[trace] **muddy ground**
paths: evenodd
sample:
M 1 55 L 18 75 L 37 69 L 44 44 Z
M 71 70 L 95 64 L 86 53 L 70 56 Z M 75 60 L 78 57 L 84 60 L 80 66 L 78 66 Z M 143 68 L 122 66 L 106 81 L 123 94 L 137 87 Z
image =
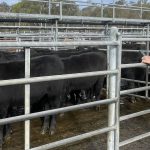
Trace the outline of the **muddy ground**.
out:
M 43 144 L 44 144 L 76 135 L 97 129 L 102 128 L 107 126 L 107 106 L 103 105 L 100 112 L 98 112 L 91 108 L 92 109 L 87 109 L 71 112 L 66 113 L 63 117 L 58 116 L 57 119 L 57 130 L 56 134 L 52 136 L 48 135 L 48 132 L 45 136 L 40 134 L 41 124 L 40 119 L 36 119 L 31 121 L 31 147 L 39 146 Z M 121 141 L 135 136 L 150 131 L 150 114 L 147 115 L 135 118 L 125 121 L 121 122 L 120 126 L 121 130 L 120 131 L 120 135 Z M 57 150 L 106 150 L 106 144 L 107 134 L 101 134 L 103 135 L 96 136 L 92 138 L 70 145 L 62 146 L 64 147 L 57 148 Z M 12 139 L 7 140 L 3 147 L 4 150 L 23 150 L 24 148 L 24 135 L 23 137 L 24 127 L 23 122 L 19 122 L 21 123 L 17 123 L 13 124 L 13 132 L 11 138 Z M 150 101 L 142 100 L 138 100 L 135 104 L 128 102 L 129 97 L 126 101 L 124 105 L 121 105 L 121 115 L 124 115 L 139 111 L 150 108 Z M 119 148 L 122 150 L 150 150 L 150 137 L 144 139 L 126 146 Z

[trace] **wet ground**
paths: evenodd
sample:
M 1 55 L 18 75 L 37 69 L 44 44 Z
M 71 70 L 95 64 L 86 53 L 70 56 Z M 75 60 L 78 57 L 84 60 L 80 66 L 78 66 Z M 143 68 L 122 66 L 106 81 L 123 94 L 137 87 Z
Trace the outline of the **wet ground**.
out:
M 47 134 L 46 135 L 42 135 L 40 134 L 41 124 L 40 119 L 36 119 L 31 121 L 31 147 L 35 147 L 44 144 L 69 137 L 90 131 L 94 131 L 93 130 L 102 128 L 107 126 L 107 106 L 103 105 L 100 112 L 94 111 L 96 110 L 91 108 L 89 109 L 84 109 L 82 110 L 65 113 L 66 114 L 62 117 L 58 116 L 57 119 L 57 131 L 55 135 L 51 136 Z M 150 114 L 147 115 L 135 118 L 125 121 L 121 122 L 120 127 L 120 135 L 121 141 L 138 135 L 150 131 Z M 106 146 L 107 134 L 101 134 L 103 135 L 96 136 L 92 138 L 70 145 L 62 146 L 64 147 L 57 148 L 57 150 L 106 150 Z M 19 122 L 21 123 L 17 123 L 13 124 L 13 132 L 11 137 L 4 145 L 3 149 L 6 150 L 23 150 L 24 148 L 24 138 L 23 134 L 24 130 L 24 126 L 23 122 Z M 124 115 L 143 110 L 148 109 L 150 108 L 150 101 L 142 100 L 138 100 L 135 104 L 128 102 L 129 97 L 126 101 L 124 105 L 121 105 L 121 115 Z M 122 150 L 150 150 L 150 137 L 144 139 L 126 146 L 119 148 Z

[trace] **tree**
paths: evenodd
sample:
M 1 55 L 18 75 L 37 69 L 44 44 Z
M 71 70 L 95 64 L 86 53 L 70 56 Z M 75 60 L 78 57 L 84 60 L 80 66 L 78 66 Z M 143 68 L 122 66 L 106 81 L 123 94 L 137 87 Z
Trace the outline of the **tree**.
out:
M 9 12 L 10 8 L 10 7 L 7 3 L 3 2 L 4 3 L 0 3 L 0 12 Z
M 121 5 L 125 5 L 126 4 L 126 0 L 118 0 L 118 2 L 117 0 L 115 4 Z
M 42 14 L 48 14 L 49 10 L 48 11 L 49 4 L 47 0 L 47 3 L 26 1 L 27 0 L 22 0 L 22 1 L 12 6 L 12 11 L 16 13 L 27 13 L 36 14 L 34 13 L 39 14 L 39 13 Z M 75 15 L 79 13 L 79 6 L 77 6 L 75 2 L 70 3 L 72 4 L 67 4 L 61 3 L 63 4 L 62 7 L 63 15 Z M 64 2 L 67 0 L 54 0 L 52 1 L 51 2 L 51 14 L 54 15 L 59 15 L 60 13 L 60 1 Z
M 24 0 L 22 0 L 22 1 L 18 3 L 13 5 L 12 8 L 12 12 L 19 13 L 39 13 L 41 9 L 41 5 L 39 3 L 31 2 Z
M 82 9 L 82 15 L 85 16 L 99 17 L 101 16 L 101 7 L 99 6 L 89 6 Z
M 59 2 L 62 2 L 62 14 L 65 15 L 73 16 L 74 15 L 79 15 L 80 14 L 80 10 L 78 5 L 74 2 L 72 1 L 68 3 L 68 0 L 55 0 L 55 4 L 54 2 L 53 4 L 54 1 L 52 1 L 51 6 L 51 14 L 55 15 L 59 15 L 60 13 L 60 7 L 61 3 Z

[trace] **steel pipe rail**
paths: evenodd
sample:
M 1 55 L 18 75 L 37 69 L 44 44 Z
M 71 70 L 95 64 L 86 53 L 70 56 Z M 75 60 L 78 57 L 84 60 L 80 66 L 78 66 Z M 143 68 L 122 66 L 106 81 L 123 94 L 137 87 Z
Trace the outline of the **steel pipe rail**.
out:
M 59 20 L 59 23 L 79 23 L 84 22 L 84 24 L 104 24 L 109 22 L 109 24 L 122 24 L 135 25 L 137 25 L 135 26 L 147 23 L 146 24 L 150 23 L 150 20 L 146 19 L 145 20 L 139 19 L 132 19 L 114 18 L 96 17 L 92 17 L 74 16 L 63 16 L 61 17 L 60 15 L 36 14 L 17 13 L 16 13 L 12 13 L 0 12 L 0 18 L 1 21 L 5 21 L 9 20 L 10 21 L 15 22 L 20 20 L 24 22 L 52 22 L 52 20 Z
M 150 136 L 150 132 L 147 133 L 143 134 L 142 134 L 138 136 L 134 137 L 124 141 L 120 142 L 119 147 L 121 147 L 125 145 L 129 144 L 142 139 L 145 138 L 149 137 Z
M 101 37 L 105 37 L 107 38 L 110 37 L 103 34 L 100 33 L 102 32 L 81 32 L 83 33 L 77 32 L 58 32 L 58 35 L 61 36 L 68 36 L 70 35 L 71 37 L 78 36 L 90 36 Z M 39 36 L 38 37 L 42 35 L 49 36 L 47 37 L 55 35 L 54 34 L 54 32 L 40 33 L 36 32 L 38 33 L 18 33 L 20 34 L 13 33 L 15 34 L 11 33 L 10 34 L 6 33 L 1 33 L 1 37 L 17 37 L 15 36 L 23 37 L 27 37 L 31 36 L 31 37 L 35 36 Z M 135 35 L 126 35 L 124 34 L 122 35 L 124 39 L 123 40 L 125 43 L 126 39 L 127 38 L 131 38 L 129 39 L 134 38 L 136 37 L 137 40 L 142 37 L 144 38 L 142 39 L 148 39 L 146 35 L 137 34 Z
M 75 36 L 72 32 L 70 33 L 66 32 L 68 33 L 58 32 L 58 38 L 62 38 L 60 37 L 65 38 L 65 37 L 72 38 L 85 38 L 83 37 L 88 38 L 96 37 L 99 38 L 108 38 L 108 36 L 102 35 L 101 35 L 98 33 L 75 33 Z M 16 38 L 16 36 L 19 36 L 19 38 L 32 37 L 39 38 L 37 37 L 49 38 L 54 37 L 54 33 L 27 33 L 13 34 L 9 34 L 5 33 L 7 34 L 2 33 L 1 35 L 2 37 L 11 38 L 13 37 Z M 146 35 L 142 35 L 138 34 L 140 35 L 123 35 L 124 39 L 123 37 L 123 42 L 131 41 L 133 42 L 137 42 L 144 41 L 142 42 L 150 41 L 150 38 L 146 38 Z M 137 38 L 138 36 L 140 38 Z M 143 38 L 140 37 L 142 36 Z M 126 38 L 129 37 L 131 38 Z M 136 38 L 134 38 L 135 36 Z
M 0 119 L 0 125 L 4 125 L 7 124 L 21 121 L 30 120 L 36 118 L 43 117 L 48 115 L 52 115 L 61 113 L 66 112 L 78 110 L 84 108 L 88 108 L 99 105 L 108 104 L 114 103 L 116 102 L 118 98 L 111 98 L 113 99 L 108 99 L 96 101 L 82 104 L 71 106 L 60 108 L 55 109 L 51 110 L 44 111 L 33 113 L 28 114 L 24 115 L 20 115 L 20 116 L 13 117 L 2 119 Z
M 124 78 L 121 78 L 121 80 L 129 81 L 132 82 L 145 84 L 147 83 L 144 81 L 137 80 Z M 150 85 L 150 82 L 149 83 Z
M 143 99 L 148 99 L 150 98 L 146 98 L 145 96 L 142 96 L 134 94 L 126 94 L 126 95 L 135 97 Z
M 112 36 L 111 37 L 111 41 L 105 41 L 97 42 L 99 41 L 83 42 L 49 42 L 51 43 L 45 42 L 0 42 L 0 47 L 26 47 L 26 58 L 30 51 L 29 47 L 33 47 L 56 46 L 65 46 L 80 45 L 78 46 L 85 45 L 90 45 L 88 46 L 95 45 L 102 45 L 111 46 L 113 47 L 109 49 L 115 52 L 121 59 L 120 50 L 121 40 L 120 40 L 117 28 L 115 28 L 115 27 L 111 29 Z M 105 71 L 86 72 L 82 73 L 68 74 L 58 75 L 48 76 L 38 77 L 28 78 L 29 73 L 28 71 L 26 75 L 27 78 L 17 79 L 8 80 L 4 80 L 0 82 L 0 86 L 26 84 L 48 81 L 49 81 L 68 79 L 86 77 L 96 76 L 101 75 L 108 75 L 112 78 L 111 83 L 116 83 L 112 80 L 117 78 L 117 74 L 119 74 L 119 70 L 115 66 L 116 62 L 119 68 L 121 63 L 117 63 L 117 58 L 116 56 L 115 63 L 113 58 L 111 57 L 110 56 L 112 63 L 114 62 L 114 67 L 109 70 Z M 2 125 L 15 122 L 28 120 L 39 117 L 56 114 L 63 112 L 71 111 L 83 108 L 86 108 L 99 105 L 106 104 L 111 104 L 108 106 L 115 106 L 119 99 L 118 97 L 119 95 L 119 91 L 116 91 L 117 95 L 116 94 L 111 95 L 111 93 L 114 91 L 111 89 L 115 89 L 116 86 L 112 84 L 110 88 L 110 93 L 110 98 L 105 100 L 100 100 L 88 103 L 73 106 L 55 109 L 36 113 L 30 114 L 29 115 L 27 110 L 27 114 L 10 118 L 0 119 L 0 125 Z M 79 140 L 79 138 L 82 139 L 90 137 L 105 132 L 114 133 L 117 126 L 115 122 L 111 125 L 110 123 L 108 128 L 106 128 L 98 130 L 88 133 L 74 137 L 67 139 L 63 140 L 64 144 L 66 142 L 68 143 Z M 29 126 L 28 125 L 25 131 L 29 132 L 29 135 L 27 132 L 28 140 L 27 138 L 26 142 L 25 150 L 30 149 L 30 143 L 29 138 L 30 133 L 28 128 Z M 58 147 L 60 142 L 60 145 L 62 145 L 62 141 L 57 141 L 56 143 L 48 144 L 45 146 L 48 147 L 53 146 Z M 108 134 L 111 136 L 109 136 L 112 140 L 112 144 L 115 145 L 115 141 L 111 134 Z M 25 98 L 27 95 L 27 100 L 29 91 L 30 93 L 29 89 L 26 89 Z M 114 111 L 114 115 L 109 114 L 112 119 L 115 117 L 115 110 L 112 111 Z M 30 58 L 25 60 L 25 64 L 28 64 L 30 60 Z M 118 80 L 117 86 L 120 86 L 120 81 L 118 77 L 119 82 Z M 42 148 L 42 150 L 44 146 L 40 146 L 39 149 Z M 26 72 L 27 71 L 27 65 L 26 66 Z M 110 105 L 113 103 L 115 105 Z M 114 148 L 116 146 L 113 146 L 113 150 Z M 104 129 L 108 129 L 107 131 Z M 115 39 L 112 38 L 115 37 Z
M 143 91 L 148 90 L 150 89 L 150 86 L 147 86 L 143 87 L 131 89 L 120 91 L 120 95 L 124 95 L 132 93 L 139 92 Z
M 24 102 L 25 114 L 29 114 L 30 112 L 30 84 L 25 84 L 25 98 Z M 26 48 L 25 51 L 25 77 L 26 79 L 30 78 L 30 63 L 31 65 L 30 60 L 30 48 Z M 30 148 L 30 122 L 31 121 L 27 120 L 25 122 L 25 133 L 24 131 L 25 137 L 25 150 L 29 148 Z
M 83 42 L 0 42 L 0 47 L 46 47 L 50 46 L 48 47 L 61 46 L 86 46 L 84 45 L 88 46 L 92 46 L 91 45 L 95 46 L 104 45 L 119 45 L 119 42 L 115 41 L 91 41 L 85 42 L 81 41 Z
M 131 50 L 123 49 L 122 52 L 136 52 L 134 53 L 141 52 L 146 52 L 146 50 L 133 50 L 129 49 Z
M 134 42 L 143 42 L 150 41 L 150 40 L 149 36 L 148 38 L 122 38 L 123 43 L 124 42 L 127 41 L 127 42 L 131 41 Z
M 49 26 L 0 26 L 0 29 L 51 29 L 51 28 L 55 29 L 57 27 Z M 78 30 L 103 30 L 106 28 L 102 27 L 93 27 L 87 26 L 88 27 L 84 26 L 86 27 L 83 26 L 79 27 L 73 26 L 75 27 L 67 26 L 66 27 L 64 26 L 60 27 L 59 25 L 58 29 L 68 29 L 66 30 L 70 29 L 69 30 L 73 29 Z
M 54 26 L 45 25 L 41 26 L 21 26 L 23 25 L 19 26 L 12 26 L 7 25 L 3 26 L 0 26 L 1 31 L 3 29 L 21 29 L 19 30 L 26 29 L 39 30 L 43 29 L 44 31 L 47 30 L 52 29 L 56 29 L 56 27 Z M 89 26 L 58 26 L 58 28 L 57 26 L 58 30 L 78 30 L 78 31 L 82 30 L 91 31 L 91 30 L 94 31 L 92 30 L 96 31 L 94 30 L 98 31 L 101 30 L 101 31 L 105 30 L 105 27 Z M 133 28 L 127 27 L 129 28 L 118 28 L 118 31 L 119 29 L 121 33 L 122 31 L 122 35 L 126 37 L 127 36 L 136 36 L 138 35 L 133 35 L 133 32 L 132 35 L 128 35 L 128 34 L 126 36 L 126 33 L 124 33 L 127 29 L 127 31 L 132 30 L 128 33 L 131 33 L 131 31 L 135 30 L 139 32 L 137 33 L 141 33 L 142 32 L 143 34 L 143 28 L 135 28 L 131 27 Z M 144 30 L 147 30 L 146 27 Z M 110 30 L 110 28 L 107 29 Z
M 114 126 L 110 127 L 107 127 L 103 129 L 100 129 L 86 133 L 79 135 L 69 138 L 55 142 L 48 144 L 33 148 L 29 149 L 30 150 L 47 150 L 61 146 L 71 143 L 81 141 L 79 140 L 83 140 L 97 135 L 105 133 L 111 131 L 115 130 L 117 128 Z
M 39 32 L 35 33 L 34 32 L 32 33 L 28 32 L 30 33 L 17 33 L 19 34 L 16 33 L 12 34 L 14 33 L 7 34 L 9 33 L 1 33 L 1 37 L 16 37 L 17 36 L 21 37 L 24 36 L 22 37 L 28 36 L 26 37 L 32 36 L 30 37 L 35 36 L 40 36 L 45 35 L 46 36 L 50 36 L 54 35 L 54 32 L 48 32 L 46 33 L 42 32 L 44 33 Z M 99 33 L 101 32 L 86 32 L 88 33 L 84 32 L 80 33 L 81 32 L 58 32 L 58 35 L 61 36 L 69 35 L 74 36 L 74 34 L 77 36 L 85 36 L 83 35 L 90 36 L 94 36 L 105 37 L 109 37 L 102 34 Z
M 109 56 L 106 58 L 108 59 L 107 66 L 108 64 L 107 68 L 110 70 L 113 70 L 118 69 L 118 74 L 110 75 L 109 76 L 108 80 L 107 80 L 109 88 L 108 89 L 108 95 L 106 95 L 110 98 L 118 97 L 119 99 L 119 90 L 120 84 L 120 80 L 119 74 L 120 76 L 120 70 L 117 68 L 120 68 L 121 62 L 121 42 L 120 45 L 116 46 L 109 46 L 108 49 Z M 116 114 L 116 110 L 119 111 L 117 106 L 116 108 L 117 103 L 118 104 L 118 100 L 116 105 L 116 103 L 109 104 L 108 107 L 108 126 L 112 126 L 116 124 L 117 124 L 117 130 L 108 132 L 107 137 L 107 150 L 115 150 L 116 145 L 120 143 L 117 142 L 119 141 L 118 139 L 117 132 L 119 127 L 117 122 L 116 121 L 116 120 L 120 121 L 117 118 Z M 110 33 L 110 40 L 112 41 L 116 41 L 118 38 L 120 42 L 120 35 L 116 36 L 116 33 L 118 33 L 118 29 L 117 28 L 113 28 Z M 117 136 L 117 140 L 115 139 L 115 135 Z M 117 78 L 118 76 L 119 78 Z
M 147 65 L 143 63 L 134 63 L 130 64 L 122 64 L 121 66 L 122 70 L 124 68 L 129 68 L 142 67 L 146 67 Z
M 65 35 L 58 34 L 58 39 L 62 39 L 61 38 L 65 40 L 65 38 L 68 38 L 73 39 L 72 43 L 76 37 L 78 39 L 83 38 L 107 38 L 109 37 L 98 35 L 91 34 L 93 35 L 83 34 L 70 35 L 64 34 Z M 3 40 L 4 39 L 0 39 L 1 41 L 2 42 L 8 39 L 8 38 L 12 38 L 16 39 L 16 36 L 19 36 L 17 37 L 22 39 L 23 38 L 32 38 L 30 39 L 35 38 L 54 38 L 55 35 L 51 34 L 52 35 L 38 35 L 40 34 L 36 35 L 19 35 L 15 34 L 17 35 L 7 35 L 9 36 L 5 35 L 3 36 L 2 34 L 2 38 L 3 37 L 7 38 Z
M 11 85 L 24 84 L 35 83 L 39 82 L 52 81 L 58 80 L 71 79 L 76 78 L 89 77 L 101 75 L 113 74 L 117 74 L 118 72 L 118 70 L 115 70 L 111 71 L 103 71 L 87 72 L 81 73 L 69 74 L 57 75 L 49 76 L 37 77 L 23 78 L 17 79 L 5 80 L 1 80 L 0 85 L 1 86 Z
M 150 109 L 142 111 L 135 113 L 133 113 L 128 115 L 122 116 L 120 117 L 120 121 L 122 121 L 133 118 L 137 117 L 148 114 L 150 113 Z
M 19 29 L 17 28 L 22 29 L 31 29 L 29 28 L 36 29 L 51 29 L 51 28 L 55 29 L 57 27 L 53 26 L 52 26 L 44 24 L 45 25 L 39 26 L 31 26 L 27 25 L 27 26 L 22 25 L 18 25 L 17 27 L 17 25 L 13 26 L 9 25 L 1 25 L 0 28 L 3 29 Z M 74 29 L 89 30 L 87 29 L 92 30 L 103 30 L 106 28 L 102 26 L 98 27 L 99 26 L 58 26 L 58 29 Z M 133 31 L 137 31 L 140 30 L 142 32 L 147 30 L 147 28 L 143 28 L 139 27 L 138 28 L 132 27 L 122 27 L 124 28 L 119 27 L 118 30 L 122 31 L 126 30 L 124 31 L 129 31 L 129 30 Z M 110 28 L 107 29 L 110 30 Z
M 139 34 L 133 35 L 123 34 L 122 36 L 124 41 L 125 38 L 138 38 L 136 39 L 141 38 L 146 38 L 147 40 L 148 36 L 146 35 Z

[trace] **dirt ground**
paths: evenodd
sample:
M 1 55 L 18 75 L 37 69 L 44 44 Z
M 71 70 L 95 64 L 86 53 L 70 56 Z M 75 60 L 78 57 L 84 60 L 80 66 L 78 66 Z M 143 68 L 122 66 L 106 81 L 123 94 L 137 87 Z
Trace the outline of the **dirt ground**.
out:
M 31 121 L 31 147 L 40 146 L 40 145 L 49 143 L 54 141 L 59 140 L 76 135 L 97 129 L 99 129 L 107 126 L 107 106 L 103 105 L 100 112 L 94 111 L 96 110 L 91 108 L 89 109 L 85 109 L 77 111 L 65 113 L 66 114 L 62 117 L 58 116 L 57 119 L 57 130 L 56 134 L 52 136 L 48 135 L 48 132 L 45 136 L 40 134 L 41 124 L 40 119 L 36 119 Z M 128 138 L 130 138 L 143 133 L 148 132 L 150 131 L 150 114 L 147 115 L 135 118 L 125 121 L 121 122 L 120 127 L 120 141 L 122 141 Z M 73 143 L 72 145 L 67 145 L 56 149 L 59 150 L 106 150 L 106 146 L 107 134 L 103 134 L 77 143 Z M 13 132 L 11 138 L 12 139 L 7 140 L 3 147 L 3 150 L 23 150 L 24 148 L 24 138 L 23 134 L 24 130 L 24 126 L 23 122 L 19 122 L 21 123 L 17 123 L 13 124 Z M 143 110 L 148 109 L 150 108 L 150 101 L 143 100 L 139 100 L 135 103 L 130 103 L 127 98 L 126 101 L 124 105 L 121 105 L 121 115 L 124 115 Z M 126 146 L 121 147 L 120 149 L 123 150 L 150 150 L 150 137 L 149 137 L 142 140 L 138 141 Z

